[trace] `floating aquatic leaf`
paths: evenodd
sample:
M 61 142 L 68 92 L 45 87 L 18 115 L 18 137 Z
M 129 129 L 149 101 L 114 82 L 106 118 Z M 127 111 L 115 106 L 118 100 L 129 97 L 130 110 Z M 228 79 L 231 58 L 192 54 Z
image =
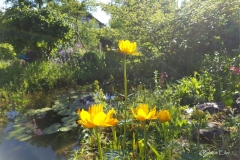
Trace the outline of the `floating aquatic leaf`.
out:
M 31 117 L 37 115 L 45 115 L 48 111 L 52 110 L 52 108 L 46 107 L 45 108 L 37 109 L 31 109 L 27 111 L 24 115 L 26 116 L 30 116 Z
M 38 112 L 34 109 L 31 109 L 29 110 L 23 115 L 28 116 L 33 116 Z
M 59 127 L 62 125 L 60 123 L 56 123 L 54 124 L 53 124 L 49 127 L 45 128 L 43 131 L 43 133 L 48 134 L 50 134 L 55 133 L 59 131 Z
M 77 125 L 76 123 L 71 123 L 73 124 L 68 124 L 70 125 L 60 127 L 59 130 L 63 132 L 69 131 L 78 126 Z
M 73 127 L 69 126 L 64 126 L 58 129 L 62 132 L 66 132 L 72 130 Z
M 15 138 L 20 141 L 24 141 L 28 140 L 32 138 L 32 136 L 28 134 L 22 134 L 17 137 Z
M 45 108 L 37 109 L 38 114 L 40 112 L 44 113 L 48 111 L 52 110 L 52 108 L 46 107 Z
M 19 131 L 13 131 L 9 132 L 7 136 L 5 138 L 6 140 L 17 139 L 17 137 L 18 137 L 23 134 L 23 131 L 17 130 Z
M 74 110 L 76 110 L 77 106 L 79 106 L 79 104 L 75 103 L 71 103 L 73 104 L 69 105 L 69 109 Z
M 24 123 L 30 120 L 26 117 L 24 116 L 18 116 L 15 120 L 16 123 Z
M 66 102 L 62 102 L 62 103 L 55 104 L 52 106 L 52 110 L 56 112 L 60 111 L 64 109 L 67 109 L 68 107 L 71 103 Z
M 25 133 L 28 134 L 32 134 L 34 131 L 30 129 L 28 130 L 26 130 Z
M 29 124 L 25 126 L 24 127 L 31 130 L 34 130 L 39 127 L 35 124 Z
M 8 133 L 9 134 L 19 134 L 20 132 L 20 134 L 24 132 L 25 128 L 21 127 L 14 127 L 10 129 Z
M 65 123 L 71 122 L 75 122 L 78 118 L 78 117 L 77 113 L 73 113 L 73 114 L 67 117 L 62 118 L 61 121 Z
M 59 110 L 58 115 L 66 116 L 64 115 L 70 115 L 74 112 L 73 111 L 69 109 L 65 109 L 60 111 Z

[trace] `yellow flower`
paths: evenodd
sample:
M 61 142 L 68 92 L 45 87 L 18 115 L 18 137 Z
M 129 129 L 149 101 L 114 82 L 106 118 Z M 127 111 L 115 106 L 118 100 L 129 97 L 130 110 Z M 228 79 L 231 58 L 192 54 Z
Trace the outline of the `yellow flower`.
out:
M 128 40 L 120 40 L 118 43 L 119 49 L 121 53 L 132 55 L 138 56 L 140 54 L 137 52 L 135 52 L 137 48 L 137 46 L 136 42 L 131 42 Z
M 137 106 L 135 110 L 132 108 L 131 110 L 134 116 L 137 120 L 143 121 L 153 119 L 157 119 L 156 110 L 156 106 L 149 112 L 148 108 L 148 104 L 139 104 L 141 105 Z
M 114 118 L 112 118 L 114 111 L 113 107 L 106 115 L 103 111 L 103 105 L 99 104 L 97 106 L 97 104 L 90 107 L 89 107 L 88 111 L 83 110 L 85 109 L 80 110 L 82 111 L 78 110 L 78 115 L 79 113 L 80 120 L 78 120 L 78 123 L 82 125 L 86 128 L 92 128 L 98 126 L 105 127 L 112 126 L 116 126 L 118 124 L 118 120 Z
M 161 120 L 159 121 L 163 123 L 169 121 L 171 118 L 171 116 L 168 110 L 160 110 L 158 114 L 158 119 Z

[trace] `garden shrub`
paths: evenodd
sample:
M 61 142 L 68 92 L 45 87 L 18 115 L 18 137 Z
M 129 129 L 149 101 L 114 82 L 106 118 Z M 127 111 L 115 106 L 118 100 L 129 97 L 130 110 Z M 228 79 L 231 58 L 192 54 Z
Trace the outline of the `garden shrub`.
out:
M 0 59 L 11 60 L 15 58 L 16 56 L 16 54 L 12 45 L 7 43 L 0 43 Z

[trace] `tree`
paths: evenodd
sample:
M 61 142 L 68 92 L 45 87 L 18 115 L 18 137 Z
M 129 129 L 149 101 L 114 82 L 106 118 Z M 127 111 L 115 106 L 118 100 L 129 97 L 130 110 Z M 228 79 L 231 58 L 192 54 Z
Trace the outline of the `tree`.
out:
M 161 1 L 155 0 L 114 0 L 109 4 L 102 4 L 103 9 L 109 14 L 111 15 L 110 25 L 111 29 L 108 30 L 110 37 L 115 39 L 115 42 L 120 39 L 128 39 L 135 41 L 139 44 L 138 48 L 145 58 L 154 59 L 158 58 L 159 63 L 162 63 L 163 68 L 170 70 L 175 73 L 182 76 L 192 74 L 194 70 L 198 70 L 200 66 L 205 54 L 210 53 L 212 54 L 216 51 L 226 55 L 226 53 L 233 54 L 232 50 L 239 48 L 239 18 L 239 8 L 240 2 L 235 1 L 213 0 L 203 1 L 193 0 L 184 2 L 180 8 L 177 5 L 176 1 L 162 0 Z
M 28 50 L 38 51 L 41 49 L 45 51 L 49 54 L 52 50 L 60 42 L 65 42 L 69 40 L 72 34 L 71 23 L 71 19 L 65 15 L 60 13 L 57 11 L 50 8 L 36 9 L 32 9 L 29 7 L 25 6 L 22 8 L 7 9 L 4 14 L 2 23 L 1 27 L 2 33 L 1 42 L 9 43 L 13 45 L 15 50 L 19 53 L 24 49 L 30 49 Z
M 82 21 L 82 18 L 87 18 L 92 19 L 91 14 L 87 11 L 96 9 L 95 8 L 95 4 L 90 0 L 80 0 L 82 1 L 74 0 L 62 0 L 60 5 L 55 5 L 55 8 L 61 11 L 61 13 L 66 13 L 70 17 L 74 19 L 73 25 L 74 31 L 74 33 L 76 37 L 75 39 L 76 39 L 75 43 L 82 44 L 86 50 L 96 50 L 97 46 L 99 43 L 98 33 L 98 29 L 96 29 L 96 23 L 94 20 L 90 20 L 85 22 Z M 52 6 L 51 2 L 49 5 Z
M 43 8 L 44 4 L 46 4 L 50 2 L 57 3 L 61 1 L 57 0 L 5 0 L 5 1 L 6 4 L 10 4 L 11 8 L 21 7 L 25 6 L 29 6 L 31 8 L 39 8 L 39 9 Z

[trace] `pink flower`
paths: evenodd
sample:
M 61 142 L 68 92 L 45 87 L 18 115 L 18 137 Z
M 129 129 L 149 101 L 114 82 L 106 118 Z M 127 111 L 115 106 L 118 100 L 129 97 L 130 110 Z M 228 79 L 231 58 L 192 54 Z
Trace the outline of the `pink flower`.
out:
M 230 68 L 231 72 L 232 70 L 234 74 L 240 74 L 240 67 L 236 67 L 232 66 Z

